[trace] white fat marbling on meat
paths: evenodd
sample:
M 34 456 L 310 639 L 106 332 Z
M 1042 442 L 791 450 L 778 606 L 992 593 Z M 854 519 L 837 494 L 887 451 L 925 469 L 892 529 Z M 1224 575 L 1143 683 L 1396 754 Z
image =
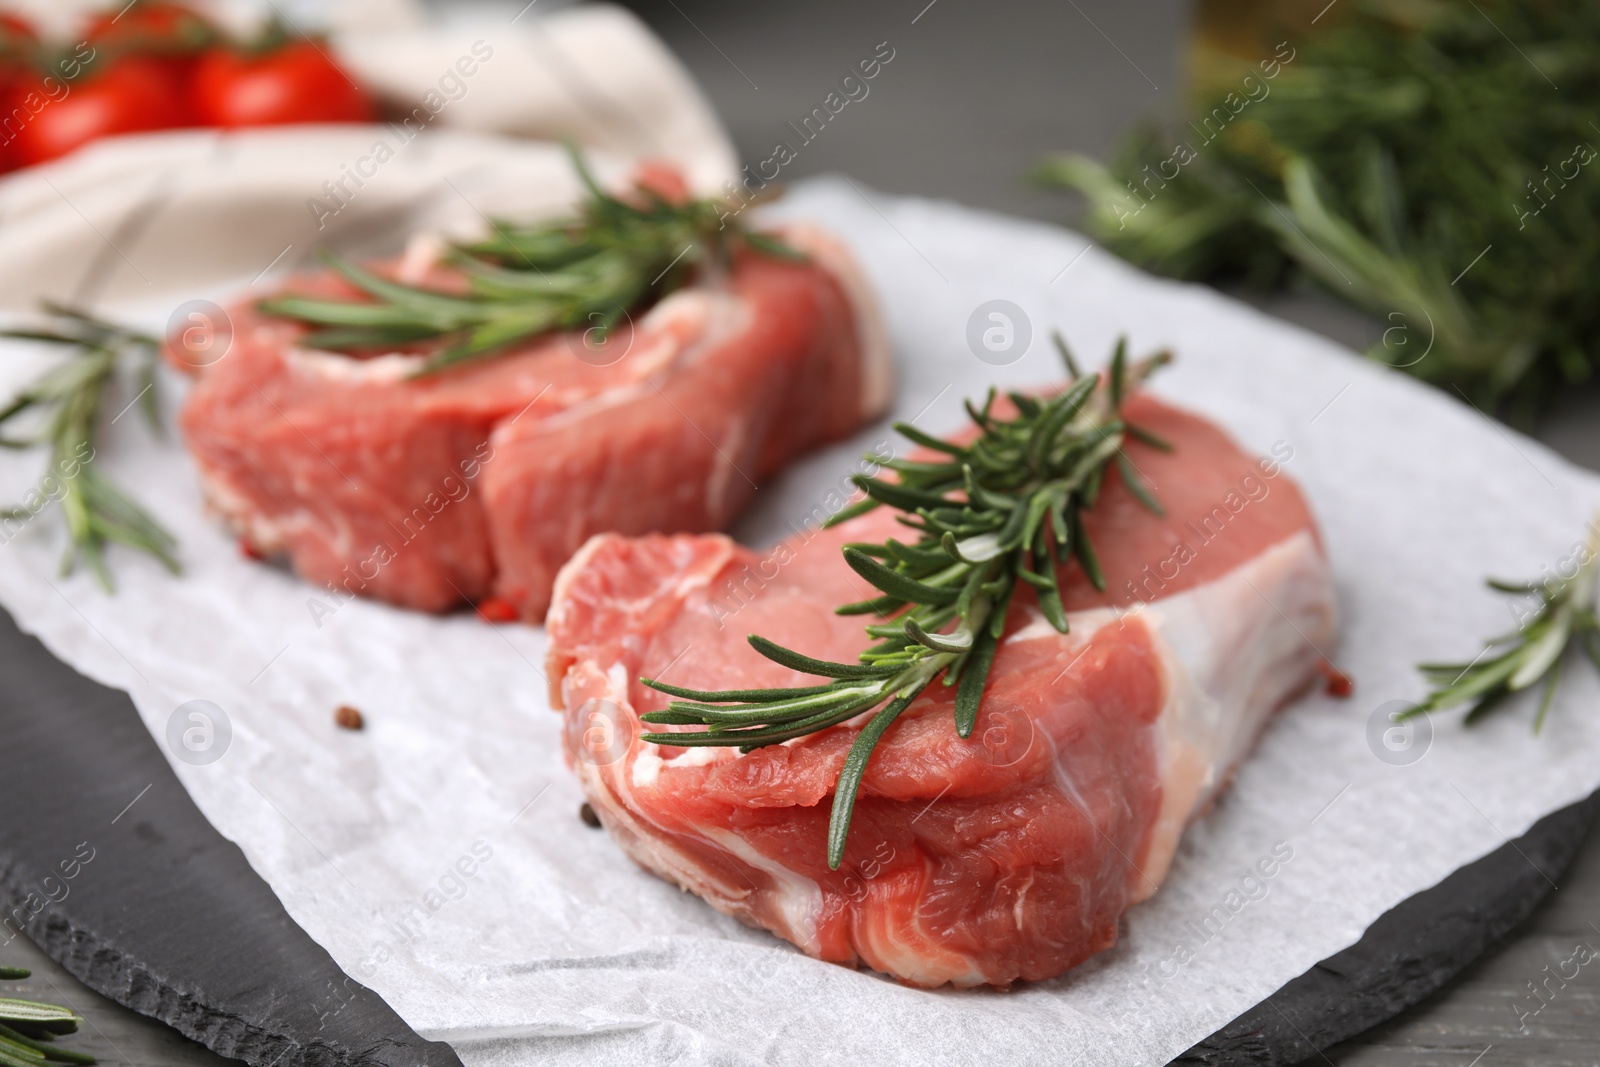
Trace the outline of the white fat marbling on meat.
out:
M 623 759 L 607 765 L 578 759 L 572 762 L 586 796 L 622 848 L 637 863 L 705 899 L 729 914 L 739 915 L 752 891 L 748 885 L 736 885 L 720 881 L 693 856 L 674 847 L 670 839 L 635 815 L 632 765 L 645 756 L 645 746 L 634 745 Z M 638 725 L 631 706 L 627 702 L 627 672 L 618 663 L 606 672 L 603 699 L 610 699 L 629 722 L 617 726 L 632 730 Z M 571 700 L 567 678 L 561 684 L 563 704 Z
M 1323 646 L 1332 646 L 1336 621 L 1331 572 L 1311 533 L 1302 530 L 1213 581 L 1153 602 L 1069 614 L 1070 634 L 1063 638 L 1040 613 L 1008 637 L 1006 643 L 1055 638 L 1085 643 L 1101 628 L 1137 619 L 1148 628 L 1161 662 L 1165 698 L 1157 723 L 1163 801 L 1145 855 L 1137 865 L 1131 903 L 1148 898 L 1164 878 L 1184 827 L 1207 808 L 1251 748 L 1273 712 L 1305 685 Z M 1063 793 L 1083 806 L 1074 783 L 1063 773 L 1056 775 Z
M 730 480 L 736 473 L 742 478 L 747 476 L 738 469 L 732 457 L 741 453 L 747 436 L 748 420 L 742 417 L 733 419 L 729 432 L 717 448 L 718 460 L 712 467 L 708 479 L 706 493 L 708 512 L 714 523 L 720 526 L 732 518 L 727 503 Z
M 1148 896 L 1163 881 L 1184 827 L 1207 808 L 1253 746 L 1272 714 L 1305 686 L 1325 648 L 1332 648 L 1337 621 L 1330 567 L 1310 532 L 1301 531 L 1212 582 L 1141 607 L 1139 613 L 1151 628 L 1164 663 L 1167 697 L 1158 722 L 1163 800 L 1133 893 L 1135 902 Z
M 642 750 L 634 760 L 631 770 L 631 783 L 635 789 L 652 789 L 656 784 L 665 761 L 654 750 L 655 746 L 650 746 L 648 750 Z
M 628 383 L 588 397 L 545 417 L 542 425 L 552 428 L 585 420 L 602 410 L 624 404 L 657 390 L 654 380 L 662 377 L 667 371 L 688 364 L 749 327 L 753 314 L 747 304 L 730 294 L 702 289 L 685 289 L 666 298 L 637 323 L 632 348 L 627 355 L 631 374 Z
M 909 926 L 916 936 L 902 936 L 902 926 L 894 912 L 880 908 L 872 908 L 860 913 L 855 930 L 859 948 L 892 969 L 894 973 L 906 980 L 932 986 L 947 983 L 957 987 L 969 987 L 985 984 L 985 976 L 965 955 L 939 947 L 939 938 L 928 931 L 919 916 Z M 929 865 L 925 858 L 924 869 Z
M 402 284 L 415 286 L 423 284 L 434 269 L 442 262 L 449 247 L 448 243 L 442 235 L 436 232 L 424 231 L 413 234 L 408 240 L 404 252 L 395 270 L 395 280 Z
M 629 678 L 626 667 L 622 663 L 618 662 L 612 664 L 608 670 L 606 676 L 614 700 L 625 700 L 628 692 Z
M 393 383 L 405 380 L 421 367 L 426 358 L 420 355 L 394 352 L 366 359 L 355 359 L 343 354 L 295 346 L 287 350 L 286 357 L 290 366 L 294 369 L 321 379 L 348 382 Z
M 575 576 L 582 572 L 595 552 L 612 534 L 598 534 L 591 536 L 559 570 L 554 580 L 552 596 L 552 607 L 546 622 L 547 630 L 555 630 L 565 625 L 566 614 L 571 605 L 568 593 L 570 585 Z M 563 700 L 557 707 L 566 706 Z
M 204 465 L 197 465 L 197 475 L 202 494 L 208 506 L 238 536 L 242 537 L 259 552 L 270 555 L 284 550 L 287 545 L 288 532 L 292 524 L 278 521 L 257 510 L 247 497 L 234 489 L 227 479 Z
M 666 766 L 704 766 L 739 757 L 739 753 L 735 749 L 710 746 L 689 746 L 669 758 L 662 757 L 655 746 L 648 746 L 640 751 L 632 766 L 631 781 L 635 788 L 651 788 L 655 786 L 662 768 Z
M 751 867 L 763 871 L 772 878 L 772 886 L 769 892 L 775 900 L 775 910 L 781 917 L 791 939 L 806 952 L 815 955 L 822 949 L 817 934 L 823 899 L 821 888 L 815 881 L 798 874 L 753 848 L 734 833 L 705 826 L 702 830 L 703 835 Z

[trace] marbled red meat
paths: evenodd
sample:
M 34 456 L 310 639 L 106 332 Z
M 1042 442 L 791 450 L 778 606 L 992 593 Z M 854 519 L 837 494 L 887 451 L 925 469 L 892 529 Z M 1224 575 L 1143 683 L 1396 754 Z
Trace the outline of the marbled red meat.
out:
M 314 582 L 432 612 L 495 595 L 510 600 L 527 620 L 543 618 L 556 568 L 594 532 L 711 531 L 727 524 L 747 502 L 755 485 L 802 451 L 849 433 L 881 407 L 887 395 L 888 355 L 873 302 L 846 249 L 815 229 L 792 227 L 786 238 L 812 257 L 803 265 L 752 254 L 740 256 L 727 278 L 675 292 L 593 353 L 576 334 L 547 336 L 506 354 L 423 379 L 409 378 L 422 356 L 397 352 L 360 359 L 302 348 L 300 324 L 263 317 L 247 302 L 234 307 L 232 350 L 199 373 L 180 423 L 210 503 L 258 553 L 287 555 L 297 572 Z M 295 291 L 338 291 L 341 283 L 326 277 L 296 284 Z M 448 286 L 452 276 L 434 268 L 429 283 Z
M 1320 652 L 1333 644 L 1334 608 L 1330 574 L 1309 509 L 1275 459 L 1254 460 L 1208 422 L 1141 396 L 1128 402 L 1129 417 L 1177 444 L 1171 455 L 1131 443 L 1127 451 L 1159 494 L 1168 515 L 1156 519 L 1114 478 L 1086 519 L 1109 583 L 1099 594 L 1075 570 L 1064 586 L 1072 632 L 1057 634 L 1027 595 L 1014 600 L 972 740 L 955 735 L 949 689 L 933 686 L 887 732 L 868 767 L 842 866 L 827 868 L 825 838 L 834 781 L 863 719 L 744 755 L 730 748 L 662 748 L 638 742 L 638 715 L 664 707 L 667 698 L 638 684 L 641 676 L 707 689 L 800 685 L 814 681 L 759 657 L 744 641 L 753 632 L 820 658 L 850 661 L 864 644 L 861 618 L 835 616 L 832 607 L 870 595 L 837 551 L 847 541 L 880 540 L 900 529 L 884 509 L 757 553 L 722 536 L 597 536 L 561 571 L 548 623 L 551 700 L 566 715 L 565 745 L 588 799 L 618 842 L 644 867 L 704 897 L 718 909 L 783 936 L 820 960 L 867 964 L 917 986 L 996 984 L 1053 977 L 1114 943 L 1120 915 L 1161 883 L 1183 827 L 1214 798 L 1272 713 L 1314 678 Z

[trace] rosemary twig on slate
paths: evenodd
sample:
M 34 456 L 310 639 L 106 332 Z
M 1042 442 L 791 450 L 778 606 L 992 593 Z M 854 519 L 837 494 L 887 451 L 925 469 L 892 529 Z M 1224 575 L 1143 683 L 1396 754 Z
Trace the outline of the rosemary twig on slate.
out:
M 1491 640 L 1477 658 L 1467 663 L 1429 663 L 1418 668 L 1436 688 L 1425 700 L 1396 716 L 1401 719 L 1474 701 L 1464 721 L 1470 725 L 1502 705 L 1507 698 L 1544 680 L 1544 690 L 1533 724 L 1534 733 L 1540 731 L 1560 680 L 1565 653 L 1575 644 L 1600 668 L 1600 620 L 1596 614 L 1597 580 L 1600 576 L 1600 525 L 1591 528 L 1584 559 L 1572 577 L 1522 583 L 1489 580 L 1488 586 L 1503 593 L 1537 597 L 1541 605 L 1524 626 Z
M 329 266 L 371 298 L 363 301 L 287 295 L 261 301 L 262 311 L 316 325 L 301 343 L 317 348 L 342 351 L 442 339 L 444 347 L 430 356 L 418 373 L 427 374 L 503 351 L 517 342 L 552 330 L 582 328 L 602 338 L 631 311 L 682 286 L 704 265 L 726 262 L 739 243 L 771 255 L 798 259 L 798 254 L 776 240 L 726 221 L 724 208 L 713 199 L 671 203 L 646 188 L 637 189 L 632 202 L 604 192 L 575 151 L 572 160 L 590 196 L 578 217 L 531 226 L 494 222 L 494 235 L 483 241 L 453 248 L 450 260 L 465 273 L 466 292 L 449 293 L 393 282 L 330 253 L 324 257 Z
M 960 738 L 970 738 L 1012 596 L 1019 582 L 1034 587 L 1041 610 L 1057 631 L 1067 632 L 1068 618 L 1060 596 L 1058 566 L 1074 558 L 1097 589 L 1105 583 L 1080 513 L 1093 506 L 1111 466 L 1144 505 L 1159 515 L 1161 508 L 1121 449 L 1128 436 L 1165 449 L 1166 443 L 1122 420 L 1122 400 L 1169 357 L 1165 352 L 1131 364 L 1120 341 L 1105 376 L 1080 374 L 1060 338 L 1056 337 L 1073 382 L 1053 398 L 1010 393 L 1015 415 L 999 415 L 993 389 L 981 408 L 966 406 L 979 434 L 967 445 L 944 441 L 903 423 L 896 430 L 940 458 L 889 461 L 897 482 L 859 475 L 852 480 L 867 496 L 830 519 L 829 526 L 885 505 L 902 513 L 896 518 L 919 535 L 912 544 L 891 539 L 843 546 L 844 561 L 883 595 L 836 609 L 841 614 L 879 616 L 865 631 L 876 640 L 855 663 L 824 662 L 752 634 L 748 641 L 761 655 L 792 669 L 828 680 L 816 686 L 707 692 L 646 679 L 642 683 L 675 697 L 666 710 L 642 715 L 651 724 L 701 727 L 692 731 L 647 733 L 641 739 L 658 745 L 762 747 L 821 731 L 880 706 L 851 747 L 835 790 L 828 840 L 828 865 L 839 868 L 857 795 L 873 749 L 897 717 L 936 679 L 956 688 L 955 729 Z
M 62 572 L 67 574 L 81 557 L 108 591 L 113 587 L 103 554 L 107 542 L 118 542 L 149 553 L 176 574 L 175 540 L 155 519 L 107 478 L 96 467 L 95 435 L 106 388 L 113 378 L 118 361 L 124 357 L 136 359 L 137 400 L 153 430 L 161 432 L 156 376 L 159 342 L 154 337 L 100 320 L 75 309 L 47 303 L 43 308 L 53 321 L 48 327 L 0 331 L 0 337 L 38 341 L 69 348 L 67 359 L 44 372 L 0 412 L 0 448 L 49 447 L 49 465 L 36 491 L 36 502 L 0 511 L 0 518 L 10 523 L 29 520 L 52 498 L 60 503 L 71 541 L 62 563 Z M 48 413 L 37 435 L 20 437 L 5 435 L 18 418 L 31 410 Z
M 74 1033 L 83 1019 L 67 1008 L 34 1001 L 0 997 L 0 1067 L 37 1067 L 50 1062 L 91 1065 L 97 1062 L 92 1055 L 62 1048 L 53 1043 L 58 1036 Z M 31 972 L 24 968 L 0 967 L 0 979 L 15 980 L 28 978 Z

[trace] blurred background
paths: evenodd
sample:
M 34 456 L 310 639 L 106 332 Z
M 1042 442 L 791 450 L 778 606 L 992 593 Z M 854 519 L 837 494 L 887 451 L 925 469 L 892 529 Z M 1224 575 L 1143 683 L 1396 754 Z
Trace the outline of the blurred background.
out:
M 1576 158 L 1582 117 L 1590 112 L 1599 24 L 1572 4 L 1453 4 L 1461 18 L 1430 38 L 1429 21 L 1444 5 L 1323 0 L 1144 0 L 1136 5 L 1105 0 L 908 0 L 759 5 L 723 0 L 640 0 L 628 5 L 685 65 L 729 130 L 741 162 L 755 165 L 780 142 L 803 145 L 783 179 L 840 171 L 884 193 L 924 196 L 1085 229 L 1117 251 L 1169 273 L 1208 280 L 1263 310 L 1382 359 L 1398 319 L 1409 329 L 1427 318 L 1447 347 L 1425 370 L 1464 401 L 1520 425 L 1577 463 L 1600 470 L 1600 396 L 1588 381 L 1596 203 L 1580 177 L 1535 178 Z M 1515 1028 L 1506 1003 L 1525 994 L 1524 981 L 1594 932 L 1587 916 L 1600 913 L 1600 849 L 1591 841 L 1553 898 L 1516 934 L 1425 1005 L 1316 1061 L 1361 1064 L 1471 1063 L 1495 1044 L 1497 1062 L 1592 1063 L 1600 1056 L 1600 985 L 1575 991 L 1533 1031 Z M 418 7 L 376 0 L 220 4 L 240 26 L 274 14 L 297 28 L 336 34 L 348 20 L 498 29 L 575 5 L 563 0 L 431 0 Z M 108 1063 L 223 1063 L 199 1047 L 88 992 L 29 946 L 11 944 L 0 961 L 25 966 L 97 1024 L 84 1045 Z M 1227 139 L 1195 165 L 1197 196 L 1142 195 L 1132 181 L 1180 140 L 1207 137 L 1193 122 L 1233 90 L 1249 97 Z M 1345 57 L 1361 74 L 1296 95 L 1286 78 L 1270 105 L 1252 95 L 1280 41 L 1289 42 L 1295 70 Z M 805 121 L 859 61 L 888 47 L 894 59 L 809 141 L 797 136 Z M 1523 233 L 1535 207 L 1551 210 L 1546 230 L 1512 251 L 1506 232 Z M 62 24 L 74 5 L 37 0 L 10 6 Z M 1322 177 L 1296 192 L 1287 176 L 1289 158 L 1312 160 Z M 1354 276 L 1349 294 L 1332 284 L 1317 259 Z M 1427 178 L 1426 166 L 1451 169 L 1454 152 L 1480 166 Z M 1361 18 L 1391 19 L 1378 46 L 1357 36 L 1377 25 Z M 1186 243 L 1153 245 L 1154 236 L 1182 231 Z M 1493 53 L 1494 65 L 1472 65 L 1461 57 Z M 1454 251 L 1485 246 L 1482 262 Z M 1468 119 L 1443 107 L 1458 95 Z M 1144 220 L 1132 229 L 1116 224 L 1125 214 Z
M 1462 6 L 1403 0 L 1151 0 L 1134 6 L 1097 0 L 1005 0 L 979 5 L 940 0 L 862 5 L 835 0 L 754 9 L 728 0 L 639 0 L 630 5 L 688 67 L 728 129 L 743 163 L 767 158 L 864 54 L 883 41 L 895 50 L 894 64 L 783 169 L 786 180 L 838 170 L 884 192 L 934 197 L 1079 228 L 1149 269 L 1210 281 L 1241 300 L 1398 366 L 1410 363 L 1423 334 L 1455 329 L 1456 361 L 1432 378 L 1592 469 L 1600 469 L 1600 434 L 1592 426 L 1600 404 L 1586 355 L 1545 374 L 1516 350 L 1523 339 L 1594 350 L 1587 312 L 1575 311 L 1577 336 L 1554 340 L 1549 318 L 1592 302 L 1588 282 L 1561 281 L 1596 267 L 1595 194 L 1588 190 L 1566 197 L 1567 216 L 1546 218 L 1546 242 L 1530 241 L 1518 212 L 1543 204 L 1526 180 L 1561 165 L 1573 143 L 1600 135 L 1585 119 L 1597 98 L 1587 62 L 1600 30 L 1581 5 L 1537 2 Z M 1238 148 L 1265 125 L 1277 141 L 1321 160 L 1359 141 L 1367 123 L 1397 162 L 1404 209 L 1421 216 L 1431 200 L 1444 206 L 1415 225 L 1414 245 L 1360 277 L 1367 300 L 1329 294 L 1362 265 L 1335 255 L 1337 277 L 1273 263 L 1253 263 L 1210 263 L 1193 270 L 1111 226 L 1119 195 L 1135 208 L 1138 196 L 1102 185 L 1088 200 L 1065 185 L 1094 188 L 1092 176 L 1072 182 L 1038 180 L 1041 162 L 1065 152 L 1112 165 L 1112 180 L 1139 182 L 1141 138 L 1156 128 L 1200 147 L 1210 128 L 1188 125 L 1242 83 L 1256 58 L 1270 60 L 1281 41 L 1324 65 L 1304 78 L 1322 93 L 1350 60 L 1365 74 L 1338 104 L 1306 104 L 1280 81 L 1273 114 L 1230 130 L 1225 180 L 1251 176 Z M 429 11 L 441 21 L 490 25 L 527 8 L 519 3 L 432 1 Z M 1185 230 L 1202 211 L 1229 209 L 1221 193 L 1210 202 L 1139 213 L 1148 233 Z M 1233 235 L 1271 246 L 1265 228 L 1238 219 L 1184 250 L 1204 259 Z M 1411 55 L 1358 54 L 1391 32 L 1421 39 Z M 1457 299 L 1516 306 L 1514 316 L 1462 316 Z M 1503 382 L 1485 384 L 1479 368 L 1498 365 L 1527 387 L 1525 403 Z M 1491 275 L 1497 256 L 1471 257 L 1496 239 L 1523 254 Z M 1340 234 L 1310 234 L 1306 265 L 1316 267 Z M 1420 33 L 1432 11 L 1452 7 L 1466 14 L 1461 21 Z M 1323 139 L 1292 143 L 1301 126 L 1329 125 Z M 1559 54 L 1538 36 L 1575 37 L 1572 50 Z M 1461 64 L 1460 54 L 1492 53 L 1495 63 Z M 1284 198 L 1265 180 L 1258 208 Z M 1475 171 L 1452 188 L 1438 188 L 1446 174 Z M 1563 99 L 1565 112 L 1553 114 L 1545 90 Z M 1423 81 L 1431 98 L 1407 102 Z M 1559 92 L 1546 75 L 1565 68 Z M 1453 167 L 1454 152 L 1478 158 Z

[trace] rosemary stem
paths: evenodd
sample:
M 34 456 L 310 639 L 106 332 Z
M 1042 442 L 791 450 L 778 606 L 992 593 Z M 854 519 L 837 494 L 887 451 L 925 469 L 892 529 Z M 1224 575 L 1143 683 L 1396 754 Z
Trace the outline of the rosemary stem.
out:
M 1512 583 L 1490 580 L 1490 587 L 1502 592 L 1537 596 L 1541 606 L 1514 632 L 1492 640 L 1474 660 L 1463 665 L 1428 664 L 1421 669 L 1436 685 L 1425 699 L 1395 716 L 1402 719 L 1475 701 L 1464 720 L 1469 726 L 1502 705 L 1510 695 L 1527 690 L 1544 678 L 1546 687 L 1534 719 L 1534 733 L 1541 729 L 1561 675 L 1563 658 L 1575 644 L 1600 665 L 1595 645 L 1600 626 L 1596 611 L 1600 590 L 1600 515 L 1591 522 L 1579 565 L 1570 577 L 1559 576 L 1540 583 Z
M 940 458 L 890 464 L 893 481 L 859 475 L 853 481 L 866 495 L 827 523 L 835 526 L 883 505 L 897 511 L 896 520 L 919 533 L 916 542 L 849 543 L 841 546 L 844 562 L 882 595 L 836 608 L 837 614 L 877 616 L 864 630 L 874 640 L 853 665 L 816 659 L 753 634 L 747 638 L 757 653 L 787 668 L 831 680 L 826 687 L 709 692 L 642 681 L 679 698 L 643 720 L 700 729 L 643 735 L 649 744 L 738 746 L 743 751 L 798 738 L 872 713 L 853 741 L 835 786 L 828 836 L 828 863 L 837 870 L 871 753 L 898 718 L 936 678 L 955 688 L 954 724 L 958 738 L 971 738 L 1018 583 L 1032 587 L 1039 610 L 1063 634 L 1069 626 L 1058 569 L 1076 558 L 1097 589 L 1105 582 L 1079 513 L 1093 506 L 1112 460 L 1132 495 L 1155 515 L 1160 507 L 1121 451 L 1126 436 L 1136 430 L 1123 421 L 1120 402 L 1171 357 L 1163 353 L 1130 363 L 1120 342 L 1104 374 L 1083 377 L 1065 354 L 1071 381 L 1065 390 L 1044 398 L 1008 393 L 1015 415 L 997 415 L 993 389 L 981 405 L 965 404 L 979 434 L 964 445 L 940 440 L 906 425 L 900 432 Z M 1142 431 L 1135 436 L 1151 447 L 1171 447 Z

